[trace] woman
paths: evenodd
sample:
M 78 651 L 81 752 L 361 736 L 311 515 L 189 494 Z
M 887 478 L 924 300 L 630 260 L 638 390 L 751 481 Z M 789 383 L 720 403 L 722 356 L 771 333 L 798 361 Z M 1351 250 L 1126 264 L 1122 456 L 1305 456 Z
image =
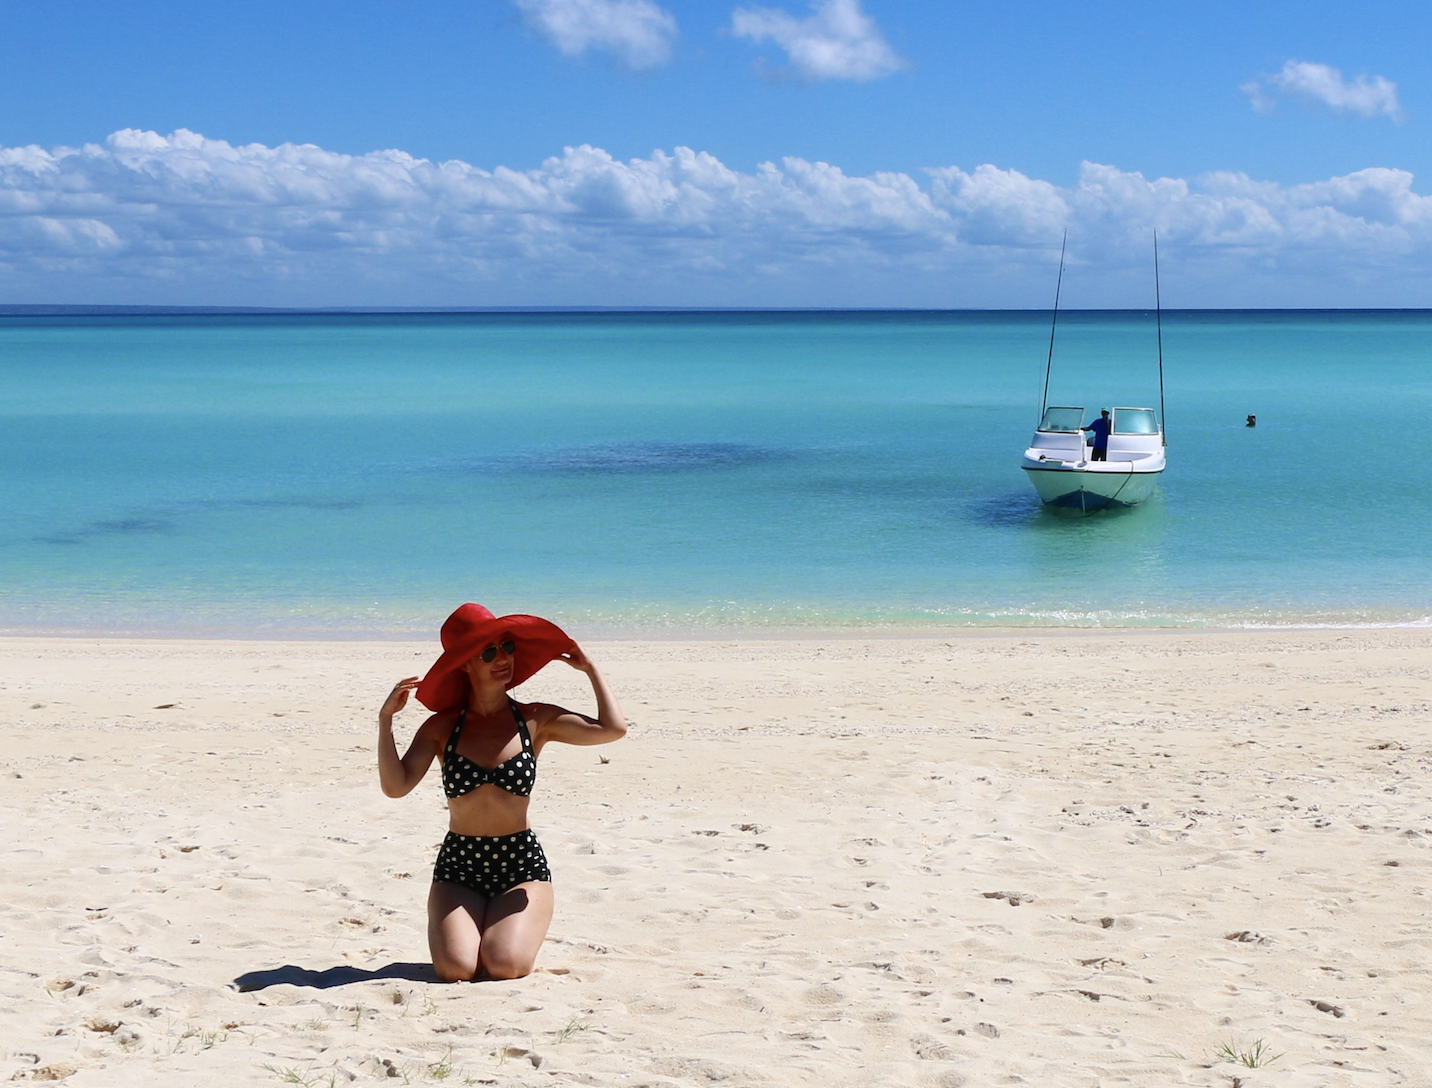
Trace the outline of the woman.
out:
M 397 683 L 379 713 L 378 765 L 382 790 L 389 797 L 405 796 L 422 780 L 436 757 L 441 759 L 444 788 L 449 799 L 450 829 L 439 852 L 428 902 L 428 935 L 434 970 L 445 981 L 518 978 L 530 973 L 554 912 L 551 876 L 541 847 L 530 828 L 527 811 L 539 754 L 549 741 L 592 746 L 618 740 L 627 730 L 620 708 L 598 671 L 575 642 L 551 622 L 526 614 L 495 617 L 487 608 L 469 602 L 455 611 L 441 627 L 442 655 L 424 678 L 410 677 Z M 556 658 L 587 674 L 597 701 L 595 719 L 544 703 L 519 704 L 506 693 Z M 392 720 L 415 690 L 418 700 L 434 712 L 418 730 L 400 760 L 393 736 Z

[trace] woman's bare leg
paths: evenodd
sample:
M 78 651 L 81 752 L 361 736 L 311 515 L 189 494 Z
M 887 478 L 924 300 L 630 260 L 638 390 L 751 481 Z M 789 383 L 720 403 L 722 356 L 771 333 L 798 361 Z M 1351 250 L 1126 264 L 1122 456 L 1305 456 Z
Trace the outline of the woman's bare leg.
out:
M 428 938 L 434 969 L 439 978 L 447 982 L 470 981 L 476 978 L 481 963 L 482 942 L 480 920 L 485 918 L 488 910 L 488 900 L 474 890 L 454 883 L 434 882 L 431 887 L 428 905 Z
M 531 881 L 520 884 L 489 901 L 486 905 L 480 948 L 481 965 L 487 976 L 494 979 L 514 979 L 530 974 L 552 919 L 554 904 L 552 885 L 549 881 Z

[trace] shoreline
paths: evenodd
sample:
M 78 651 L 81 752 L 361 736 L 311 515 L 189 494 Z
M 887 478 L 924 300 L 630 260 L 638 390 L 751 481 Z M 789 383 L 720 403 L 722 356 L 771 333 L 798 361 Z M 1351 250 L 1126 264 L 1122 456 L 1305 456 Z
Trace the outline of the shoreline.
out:
M 969 624 L 951 625 L 796 626 L 730 625 L 699 627 L 590 625 L 584 630 L 582 621 L 556 621 L 581 641 L 597 643 L 717 643 L 729 641 L 918 641 L 954 638 L 988 638 L 1220 634 L 1337 631 L 1399 631 L 1432 630 L 1432 615 L 1403 620 L 1301 620 L 1207 624 L 1088 625 L 1068 624 L 998 625 Z M 148 630 L 52 627 L 28 629 L 0 627 L 0 642 L 34 639 L 59 641 L 244 643 L 347 644 L 435 642 L 440 619 L 428 630 L 363 632 L 355 629 L 291 629 L 268 631 L 252 629 Z

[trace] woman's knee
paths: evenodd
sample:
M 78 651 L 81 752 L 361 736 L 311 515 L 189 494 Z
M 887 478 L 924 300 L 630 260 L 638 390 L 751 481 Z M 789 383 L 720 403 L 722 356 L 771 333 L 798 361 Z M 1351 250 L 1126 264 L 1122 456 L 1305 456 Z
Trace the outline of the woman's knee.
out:
M 482 965 L 489 977 L 495 980 L 510 980 L 524 977 L 532 973 L 535 965 L 535 957 L 517 955 L 507 950 L 490 950 L 483 948 Z
M 475 980 L 477 973 L 476 968 L 446 963 L 434 963 L 435 973 L 440 981 L 447 983 L 468 982 Z
M 435 955 L 433 962 L 434 971 L 440 980 L 448 983 L 474 980 L 478 973 L 479 964 L 475 958 L 471 961 L 447 955 Z

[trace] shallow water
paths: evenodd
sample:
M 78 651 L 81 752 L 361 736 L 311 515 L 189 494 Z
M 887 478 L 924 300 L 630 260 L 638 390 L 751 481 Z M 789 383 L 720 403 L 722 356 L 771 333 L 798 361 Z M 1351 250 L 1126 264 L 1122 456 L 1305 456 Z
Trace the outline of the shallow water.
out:
M 1423 622 L 1432 612 L 1432 497 L 1404 448 L 1432 414 L 1432 312 L 1165 313 L 1169 466 L 1156 499 L 1140 508 L 1081 519 L 1041 509 L 1017 463 L 1036 419 L 1050 330 L 1046 313 L 766 313 L 0 318 L 0 626 L 12 630 L 363 634 L 426 632 L 461 600 L 550 615 L 583 631 L 624 633 L 986 624 L 1165 624 Z M 1050 403 L 1158 406 L 1153 314 L 1078 313 L 1060 315 Z

